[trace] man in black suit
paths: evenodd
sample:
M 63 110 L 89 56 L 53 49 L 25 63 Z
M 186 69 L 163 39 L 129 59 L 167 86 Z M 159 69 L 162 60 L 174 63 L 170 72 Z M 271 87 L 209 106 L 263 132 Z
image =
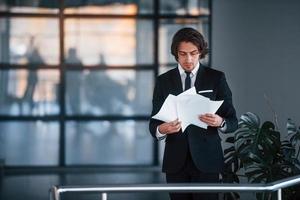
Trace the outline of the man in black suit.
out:
M 214 183 L 219 182 L 219 174 L 222 170 L 224 163 L 224 159 L 221 144 L 221 140 L 218 134 L 218 130 L 224 133 L 236 131 L 237 123 L 236 113 L 232 103 L 232 93 L 226 81 L 224 73 L 201 65 L 199 61 L 206 56 L 208 51 L 206 42 L 201 34 L 196 30 L 192 28 L 183 28 L 176 33 L 173 38 L 171 48 L 171 52 L 178 63 L 178 67 L 171 70 L 161 75 L 157 78 L 153 96 L 153 108 L 151 116 L 155 115 L 160 109 L 165 100 L 169 94 L 177 95 L 195 85 L 196 92 L 206 90 L 208 91 L 202 95 L 208 97 L 212 100 L 224 100 L 224 102 L 215 114 L 211 113 L 199 113 L 199 120 L 207 124 L 208 128 L 204 129 L 194 125 L 190 125 L 182 132 L 181 127 L 181 123 L 178 119 L 170 122 L 165 122 L 151 118 L 150 120 L 149 127 L 152 136 L 160 140 L 165 138 L 165 149 L 163 161 L 162 171 L 166 173 L 166 179 L 168 183 Z M 207 200 L 211 199 L 215 200 L 218 199 L 218 194 L 200 193 L 170 193 L 171 200 L 196 200 L 200 199 Z

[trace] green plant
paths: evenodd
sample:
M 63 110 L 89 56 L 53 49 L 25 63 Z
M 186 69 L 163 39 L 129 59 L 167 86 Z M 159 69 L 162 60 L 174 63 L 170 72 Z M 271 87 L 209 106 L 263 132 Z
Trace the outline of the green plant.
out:
M 299 146 L 300 142 L 300 129 L 289 119 L 287 123 L 287 129 L 288 135 L 286 140 L 280 141 L 280 133 L 272 122 L 268 121 L 261 124 L 259 117 L 251 112 L 247 112 L 246 114 L 242 115 L 239 121 L 238 129 L 232 135 L 225 140 L 232 145 L 224 150 L 225 160 L 225 169 L 223 175 L 224 182 L 232 182 L 239 183 L 239 178 L 245 175 L 250 183 L 268 183 L 298 174 L 299 174 L 300 170 L 299 154 L 300 150 Z M 273 199 L 271 193 L 257 193 L 257 199 L 262 200 L 268 200 Z M 284 190 L 285 199 L 290 199 L 295 193 L 295 188 Z M 235 193 L 227 193 L 224 199 L 237 199 L 240 197 Z

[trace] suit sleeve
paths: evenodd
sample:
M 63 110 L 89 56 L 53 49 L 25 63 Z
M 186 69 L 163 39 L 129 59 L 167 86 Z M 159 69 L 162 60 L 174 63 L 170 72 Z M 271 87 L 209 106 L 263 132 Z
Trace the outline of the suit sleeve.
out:
M 236 112 L 232 102 L 232 93 L 227 83 L 224 73 L 222 73 L 220 80 L 217 87 L 218 92 L 217 95 L 217 99 L 220 100 L 224 100 L 223 104 L 222 105 L 216 113 L 225 119 L 227 128 L 226 129 L 224 133 L 232 132 L 236 130 L 238 126 L 238 121 L 236 116 Z
M 158 113 L 164 101 L 163 92 L 161 86 L 160 80 L 161 79 L 157 78 L 156 83 L 154 89 L 152 103 L 152 108 L 151 117 Z M 156 135 L 157 127 L 158 126 L 164 122 L 159 120 L 158 120 L 151 118 L 150 117 L 149 125 L 149 129 L 152 136 L 157 139 Z

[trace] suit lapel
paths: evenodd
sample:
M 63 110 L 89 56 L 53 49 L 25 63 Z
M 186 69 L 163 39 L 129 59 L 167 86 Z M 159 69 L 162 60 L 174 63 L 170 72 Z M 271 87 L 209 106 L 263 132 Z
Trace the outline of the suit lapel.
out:
M 205 88 L 205 83 L 204 79 L 205 81 L 204 72 L 204 66 L 200 65 L 199 70 L 198 70 L 195 82 L 195 87 L 198 92 L 199 90 L 203 89 L 204 86 Z
M 175 68 L 171 77 L 172 77 L 172 82 L 174 90 L 173 93 L 174 91 L 174 95 L 177 95 L 183 92 L 183 88 L 180 75 L 178 68 L 179 67 Z

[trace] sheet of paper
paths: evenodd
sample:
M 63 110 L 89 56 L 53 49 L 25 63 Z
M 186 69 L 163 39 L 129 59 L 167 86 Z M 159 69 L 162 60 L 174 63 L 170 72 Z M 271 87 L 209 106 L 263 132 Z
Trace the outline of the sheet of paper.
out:
M 205 107 L 201 106 L 206 104 L 210 101 L 204 97 L 200 96 L 201 95 L 185 95 L 177 100 L 176 105 L 176 106 L 178 113 L 178 118 L 179 118 L 181 122 L 182 130 L 183 131 L 187 128 L 189 124 L 193 124 L 206 129 L 207 125 L 198 119 L 198 115 L 205 112 Z
M 178 117 L 176 106 L 176 96 L 169 94 L 162 106 L 159 112 L 155 115 L 152 118 L 160 120 L 166 122 L 170 122 L 176 120 Z
M 178 98 L 178 96 L 191 95 L 197 94 L 196 89 L 195 87 L 191 87 L 191 88 L 183 92 L 177 96 Z
M 209 113 L 215 113 L 219 108 L 222 105 L 223 101 L 212 101 L 208 98 L 197 94 L 195 87 L 192 88 L 184 92 L 177 96 L 171 95 L 171 94 L 167 97 L 160 110 L 157 114 L 152 117 L 152 118 L 167 122 L 173 121 L 177 119 L 182 122 L 182 132 L 191 124 L 207 129 L 207 125 L 199 120 L 198 116 L 202 114 Z
M 209 113 L 215 113 L 224 101 L 212 101 L 209 99 L 200 95 L 185 95 L 185 96 L 178 99 L 177 98 L 176 105 L 177 109 L 178 117 L 182 124 L 182 129 L 183 131 L 191 124 L 207 129 L 207 124 L 199 120 L 198 116 L 202 114 Z

